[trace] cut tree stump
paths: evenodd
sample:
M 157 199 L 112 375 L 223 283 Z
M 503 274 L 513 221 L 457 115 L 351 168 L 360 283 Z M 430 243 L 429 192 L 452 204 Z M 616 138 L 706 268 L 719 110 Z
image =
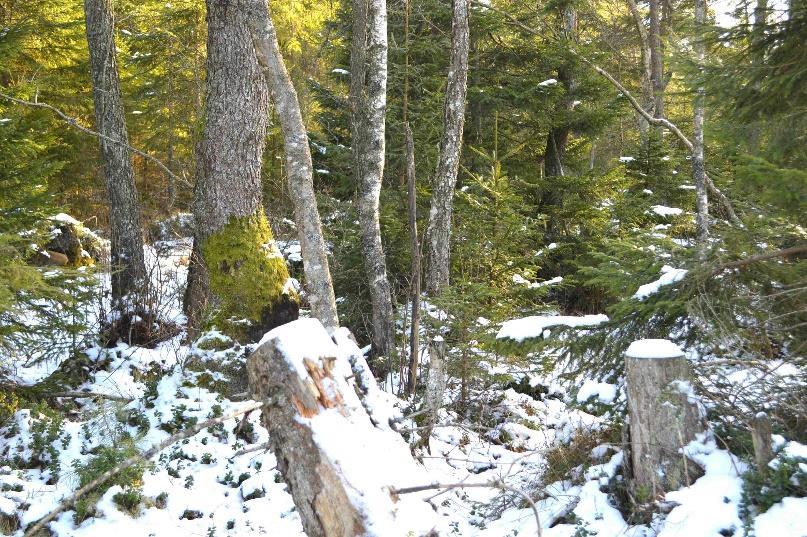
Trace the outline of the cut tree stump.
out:
M 379 391 L 358 347 L 346 331 L 337 331 L 332 337 L 317 319 L 305 318 L 281 326 L 266 334 L 249 359 L 247 366 L 251 397 L 265 403 L 261 421 L 269 433 L 269 446 L 277 460 L 277 466 L 289 487 L 306 533 L 310 537 L 380 537 L 438 535 L 432 532 L 439 522 L 430 505 L 421 498 L 414 500 L 394 498 L 390 491 L 406 484 L 420 484 L 431 481 L 425 470 L 414 461 L 405 442 L 387 423 L 379 423 L 385 413 L 383 393 Z
M 765 412 L 759 412 L 754 417 L 751 428 L 752 439 L 757 467 L 761 474 L 766 474 L 768 469 L 768 465 L 774 457 L 772 445 L 772 431 L 770 417 Z
M 682 351 L 672 342 L 665 340 L 640 340 L 631 344 L 626 354 L 626 378 L 629 416 L 632 477 L 631 489 L 636 503 L 643 503 L 654 500 L 665 493 L 690 484 L 702 474 L 702 470 L 680 451 L 701 432 L 705 429 L 702 414 L 691 384 L 692 376 L 691 368 Z

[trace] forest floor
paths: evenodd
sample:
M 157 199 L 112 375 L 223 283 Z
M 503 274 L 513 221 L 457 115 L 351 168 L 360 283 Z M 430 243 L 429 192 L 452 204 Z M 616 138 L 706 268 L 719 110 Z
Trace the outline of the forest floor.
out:
M 709 536 L 804 537 L 807 533 L 807 499 L 786 497 L 759 516 L 750 515 L 743 506 L 743 475 L 749 465 L 719 446 L 710 432 L 686 448 L 690 458 L 702 466 L 706 473 L 687 488 L 667 494 L 665 514 L 650 514 L 640 523 L 629 518 L 621 503 L 623 451 L 614 437 L 615 406 L 625 398 L 621 386 L 577 378 L 574 389 L 552 372 L 546 375 L 519 372 L 487 355 L 484 362 L 491 372 L 508 374 L 536 391 L 505 389 L 491 395 L 489 412 L 496 422 L 484 429 L 472 426 L 452 412 L 443 412 L 426 449 L 417 450 L 418 458 L 433 483 L 504 483 L 535 498 L 544 537 L 601 536 Z M 44 406 L 19 410 L 0 432 L 0 530 L 15 535 L 56 507 L 61 499 L 121 457 L 103 461 L 101 454 L 146 449 L 197 422 L 239 410 L 252 402 L 226 396 L 247 389 L 233 385 L 234 372 L 242 372 L 250 347 L 243 347 L 212 331 L 190 345 L 182 344 L 184 333 L 150 348 L 119 344 L 109 349 L 90 344 L 81 354 L 88 372 L 79 390 L 130 398 L 131 402 L 90 398 L 70 400 L 64 416 L 54 417 Z M 292 499 L 277 469 L 274 456 L 263 447 L 268 435 L 254 411 L 240 428 L 236 419 L 207 429 L 166 449 L 129 482 L 117 481 L 86 504 L 63 512 L 49 527 L 58 537 L 129 536 L 305 535 Z M 427 498 L 441 519 L 440 534 L 485 537 L 537 535 L 534 512 L 516 495 L 482 487 L 433 492 Z M 184 323 L 180 303 L 190 241 L 178 240 L 147 247 L 156 283 L 163 291 L 162 316 Z M 37 383 L 64 365 L 58 361 L 16 369 L 19 382 Z M 807 458 L 807 446 L 775 436 L 778 457 Z M 401 416 L 412 411 L 410 403 L 388 393 L 386 413 Z M 419 424 L 405 418 L 396 425 L 409 442 Z

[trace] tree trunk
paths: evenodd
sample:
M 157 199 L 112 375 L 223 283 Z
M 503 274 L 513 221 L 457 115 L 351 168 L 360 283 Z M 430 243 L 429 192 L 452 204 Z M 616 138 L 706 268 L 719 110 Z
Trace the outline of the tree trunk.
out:
M 256 340 L 267 330 L 297 317 L 296 294 L 289 288 L 287 267 L 275 244 L 262 205 L 261 167 L 266 135 L 269 101 L 269 93 L 255 53 L 244 13 L 231 4 L 207 0 L 208 22 L 207 96 L 204 115 L 205 125 L 200 147 L 195 197 L 193 207 L 196 229 L 193 260 L 186 295 L 186 308 L 190 324 L 197 328 L 204 308 L 210 303 L 217 311 L 217 321 L 227 324 L 231 318 L 248 320 L 250 325 L 246 337 Z
M 429 439 L 434 428 L 437 424 L 439 420 L 439 410 L 442 408 L 446 386 L 445 361 L 445 340 L 439 335 L 433 339 L 429 349 L 429 362 L 428 377 L 425 398 L 425 405 L 428 412 L 427 415 L 426 425 L 424 426 L 423 441 L 428 449 L 429 443 Z
M 563 122 L 559 125 L 550 129 L 548 134 L 544 160 L 546 177 L 561 177 L 565 175 L 564 168 L 566 149 L 571 132 L 571 128 L 568 124 L 568 118 L 564 118 Z M 558 68 L 558 78 L 566 93 L 556 112 L 559 115 L 567 115 L 573 108 L 574 99 L 573 94 L 578 84 L 572 67 L 567 61 Z M 563 32 L 565 40 L 573 46 L 576 41 L 577 11 L 570 5 L 563 8 L 562 13 Z
M 114 15 L 111 0 L 85 0 L 86 31 L 89 51 L 95 114 L 99 137 L 102 161 L 110 210 L 111 270 L 113 309 L 126 308 L 132 305 L 123 303 L 143 295 L 147 283 L 138 199 L 127 133 L 118 72 L 116 63 L 114 35 Z M 119 141 L 115 144 L 104 137 Z
M 651 56 L 651 78 L 654 100 L 654 107 L 653 116 L 656 118 L 664 118 L 664 91 L 665 87 L 664 76 L 663 48 L 661 38 L 661 8 L 660 4 L 661 0 L 649 0 L 650 12 L 650 23 L 649 44 Z
M 696 91 L 694 107 L 694 120 L 692 162 L 692 170 L 693 182 L 696 188 L 696 217 L 697 239 L 703 246 L 709 234 L 709 225 L 708 216 L 709 212 L 704 153 L 704 144 L 705 88 L 700 83 Z M 695 47 L 697 60 L 701 67 L 705 60 L 704 26 L 706 21 L 706 0 L 695 0 L 695 16 L 698 35 L 695 42 Z
M 702 418 L 691 388 L 692 374 L 689 364 L 681 351 L 676 349 L 668 353 L 656 353 L 651 359 L 640 353 L 632 354 L 629 347 L 625 360 L 630 432 L 631 456 L 633 480 L 631 487 L 638 502 L 643 503 L 654 500 L 667 491 L 675 490 L 692 482 L 696 478 L 698 469 L 685 458 L 679 451 L 704 430 Z M 644 340 L 657 342 L 661 340 Z
M 362 240 L 362 255 L 371 296 L 373 323 L 373 348 L 377 356 L 390 356 L 394 350 L 394 319 L 390 285 L 387 274 L 379 220 L 379 207 L 385 160 L 385 126 L 387 74 L 387 17 L 386 0 L 353 0 L 353 37 L 351 55 L 351 75 L 350 90 L 352 146 L 354 170 L 359 191 L 358 208 Z
M 419 362 L 419 335 L 420 295 L 421 291 L 420 244 L 417 228 L 417 207 L 414 144 L 413 137 L 408 121 L 404 125 L 406 152 L 406 170 L 408 191 L 409 221 L 412 254 L 411 275 L 412 284 L 411 297 L 411 323 L 407 393 L 410 397 L 415 393 L 417 381 L 417 373 Z
M 432 296 L 437 296 L 449 284 L 450 268 L 450 247 L 453 199 L 461 155 L 462 145 L 467 86 L 469 42 L 469 7 L 468 0 L 453 0 L 452 39 L 449 68 L 443 115 L 443 131 L 426 236 L 428 269 L 426 275 L 426 291 Z
M 774 457 L 772 445 L 772 435 L 771 422 L 769 417 L 765 412 L 760 412 L 755 415 L 751 425 L 751 433 L 757 469 L 761 474 L 765 475 L 768 470 L 768 465 Z
M 641 55 L 642 69 L 641 77 L 642 99 L 642 108 L 652 115 L 654 106 L 654 98 L 652 80 L 652 70 L 651 61 L 652 55 L 649 43 L 648 33 L 645 27 L 643 19 L 635 0 L 628 0 L 629 7 L 636 27 L 639 38 Z M 649 122 L 639 113 L 639 127 L 643 137 L 646 138 L 649 130 Z
M 243 0 L 255 51 L 271 91 L 276 113 L 279 119 L 284 141 L 285 157 L 295 216 L 302 252 L 306 288 L 313 316 L 320 320 L 329 330 L 335 329 L 339 323 L 325 240 L 322 231 L 321 222 L 313 186 L 313 168 L 307 132 L 304 125 L 296 91 L 286 68 L 278 45 L 276 32 L 266 0 Z

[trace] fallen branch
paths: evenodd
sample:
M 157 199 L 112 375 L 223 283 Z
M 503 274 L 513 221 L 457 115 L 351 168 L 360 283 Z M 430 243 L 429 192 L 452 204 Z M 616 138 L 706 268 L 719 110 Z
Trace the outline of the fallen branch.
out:
M 169 168 L 158 159 L 132 146 L 81 125 L 76 118 L 69 116 L 59 109 L 47 103 L 36 101 L 29 101 L 17 98 L 4 93 L 0 92 L 0 98 L 3 98 L 13 103 L 31 107 L 47 109 L 53 112 L 68 124 L 89 135 L 123 146 L 134 153 L 154 163 L 173 179 L 183 184 L 188 187 L 193 187 L 189 182 L 173 173 Z
M 240 450 L 233 454 L 232 457 L 237 457 L 246 454 L 258 451 L 265 450 L 269 450 L 270 448 L 269 442 L 265 442 L 254 446 L 247 447 Z
M 665 128 L 674 134 L 687 148 L 691 152 L 693 148 L 693 144 L 683 132 L 673 123 L 665 118 L 657 118 L 648 113 L 635 98 L 620 82 L 604 69 L 581 55 L 575 50 L 569 47 L 568 51 L 582 62 L 587 65 L 614 85 L 621 94 L 625 96 L 633 108 L 650 124 Z M 708 190 L 717 200 L 725 212 L 730 222 L 738 227 L 744 227 L 742 222 L 736 214 L 730 201 L 714 184 L 708 174 L 705 178 Z M 486 4 L 479 0 L 470 0 L 473 4 L 495 12 L 505 17 L 509 21 L 526 32 L 535 36 L 544 37 L 542 33 L 526 25 L 505 11 L 492 5 Z
M 135 455 L 125 460 L 119 465 L 103 474 L 75 492 L 67 498 L 61 501 L 59 505 L 24 533 L 24 537 L 33 537 L 58 515 L 74 503 L 79 498 L 106 482 L 110 479 L 138 462 L 146 461 L 164 449 L 172 444 L 195 435 L 201 430 L 215 425 L 261 408 L 265 403 L 255 403 L 240 410 L 224 416 L 209 419 L 172 436 L 165 440 L 153 446 L 144 453 Z
M 99 398 L 128 403 L 134 400 L 134 398 L 109 394 L 94 392 L 89 392 L 71 391 L 69 392 L 60 392 L 47 394 L 46 397 L 51 398 L 71 398 L 75 399 L 86 398 Z
M 542 530 L 539 513 L 534 502 L 527 494 L 520 490 L 510 486 L 499 480 L 495 480 L 483 483 L 461 483 L 443 484 L 435 483 L 427 485 L 399 488 L 390 488 L 390 494 L 397 495 L 420 492 L 428 490 L 441 490 L 446 491 L 454 489 L 473 488 L 494 488 L 519 495 L 527 501 L 533 512 L 537 526 L 536 537 L 542 537 Z
M 712 270 L 711 275 L 716 275 L 727 269 L 738 268 L 762 261 L 799 254 L 807 253 L 807 243 L 788 248 L 756 255 L 746 258 L 721 264 L 717 266 Z
M 420 410 L 405 416 L 400 416 L 391 420 L 391 423 L 399 423 L 413 418 L 417 416 L 425 414 L 434 410 L 430 407 L 427 407 Z

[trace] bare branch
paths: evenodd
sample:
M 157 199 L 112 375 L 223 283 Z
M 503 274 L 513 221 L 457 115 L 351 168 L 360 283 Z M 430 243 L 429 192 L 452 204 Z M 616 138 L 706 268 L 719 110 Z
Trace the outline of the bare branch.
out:
M 95 392 L 68 391 L 70 392 L 60 392 L 47 394 L 47 397 L 52 398 L 70 398 L 74 399 L 89 398 L 97 398 L 129 403 L 135 398 Z
M 47 103 L 36 101 L 29 101 L 17 98 L 4 93 L 0 92 L 0 97 L 16 104 L 37 108 L 43 108 L 51 111 L 61 118 L 68 124 L 87 134 L 125 147 L 134 153 L 154 163 L 173 179 L 180 182 L 186 186 L 193 187 L 189 182 L 173 173 L 169 168 L 158 159 L 132 146 L 81 125 L 76 118 L 69 116 L 59 109 Z
M 435 483 L 427 485 L 399 488 L 390 488 L 390 494 L 397 495 L 420 492 L 428 490 L 441 490 L 446 491 L 454 489 L 473 488 L 494 488 L 519 495 L 527 501 L 531 508 L 536 519 L 537 529 L 536 533 L 537 537 L 542 537 L 542 530 L 539 513 L 535 504 L 529 495 L 520 490 L 510 486 L 499 480 L 494 480 L 483 483 L 459 483 L 445 484 Z
M 801 254 L 807 252 L 807 243 L 788 248 L 756 255 L 746 258 L 726 263 L 719 265 L 712 270 L 712 275 L 716 275 L 726 269 L 738 268 L 761 261 L 782 257 Z

